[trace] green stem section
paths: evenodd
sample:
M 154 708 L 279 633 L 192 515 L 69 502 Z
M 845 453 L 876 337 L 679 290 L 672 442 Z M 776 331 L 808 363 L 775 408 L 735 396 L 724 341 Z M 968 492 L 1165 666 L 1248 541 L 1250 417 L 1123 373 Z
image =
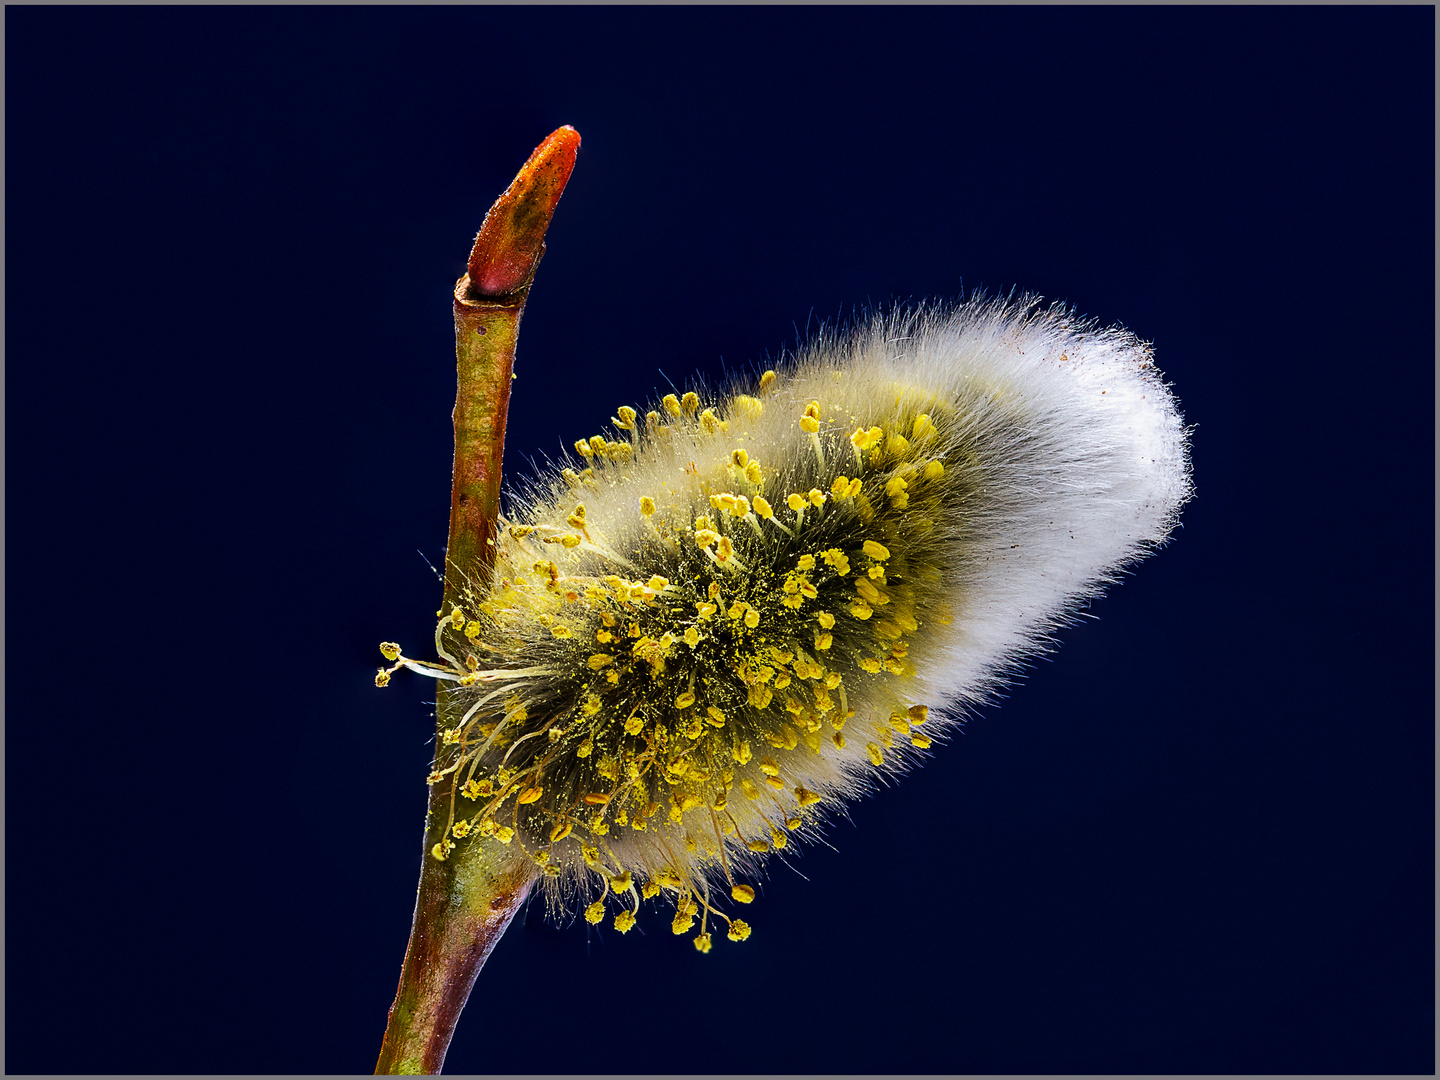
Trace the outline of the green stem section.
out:
M 511 303 L 485 303 L 466 299 L 468 275 L 457 284 L 454 305 L 457 369 L 457 398 L 453 416 L 455 449 L 443 609 L 446 613 L 460 603 L 466 587 L 483 588 L 485 572 L 493 565 L 501 480 L 501 463 L 516 343 L 528 287 Z
M 375 1074 L 439 1074 L 457 1021 L 483 964 L 531 889 L 536 877 L 533 862 L 496 844 L 461 844 L 444 862 L 425 856 L 412 933 Z M 434 785 L 428 823 L 442 829 L 448 815 L 449 785 Z M 427 828 L 427 845 L 442 834 Z
M 444 861 L 430 853 L 445 838 L 459 774 L 452 773 L 431 786 L 419 886 L 410 939 L 375 1074 L 439 1072 L 457 1021 L 481 967 L 533 886 L 536 866 L 517 852 L 480 838 L 456 846 Z M 502 302 L 468 300 L 468 275 L 457 284 L 454 303 L 457 363 L 457 398 L 454 413 L 455 447 L 449 539 L 446 561 L 444 612 L 461 602 L 465 589 L 482 588 L 493 561 L 505 427 L 519 324 L 528 288 Z M 437 728 L 459 726 L 466 701 L 443 684 L 437 688 Z

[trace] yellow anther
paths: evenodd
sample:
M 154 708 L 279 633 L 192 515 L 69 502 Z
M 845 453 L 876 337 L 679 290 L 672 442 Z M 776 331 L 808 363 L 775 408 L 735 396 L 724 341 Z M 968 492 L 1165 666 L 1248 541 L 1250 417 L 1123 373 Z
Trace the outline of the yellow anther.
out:
M 827 650 L 831 647 L 833 640 L 832 634 L 828 632 L 823 631 L 815 635 L 814 642 L 816 649 L 822 651 Z
M 919 414 L 915 420 L 912 429 L 912 439 L 919 440 L 927 434 L 935 430 L 935 428 L 928 414 Z
M 692 626 L 687 628 L 682 636 L 682 640 L 689 646 L 693 648 L 698 645 L 700 638 L 699 631 Z
M 392 662 L 397 660 L 401 653 L 401 648 L 397 643 L 389 642 L 382 642 L 379 647 L 381 652 L 385 659 Z
M 592 925 L 597 925 L 603 920 L 605 913 L 604 899 L 596 901 L 587 907 L 584 914 L 586 921 Z
M 590 656 L 587 661 L 589 668 L 597 671 L 613 662 L 614 657 L 608 654 L 598 653 Z
M 808 493 L 808 498 L 811 504 L 817 508 L 821 507 L 827 498 L 826 494 L 818 489 L 811 489 Z
M 575 441 L 574 446 L 575 450 L 583 457 L 588 459 L 594 457 L 594 451 L 590 445 L 589 441 L 585 439 Z
M 912 745 L 922 749 L 929 748 L 933 741 L 927 736 L 917 733 L 912 733 L 910 739 Z
M 849 478 L 843 476 L 839 476 L 832 482 L 831 489 L 831 494 L 834 498 L 841 499 L 849 497 Z
M 803 416 L 819 419 L 821 413 L 821 408 L 818 400 L 811 400 L 805 407 Z
M 527 525 L 513 525 L 508 528 L 508 532 L 511 537 L 517 539 L 522 539 L 534 532 L 534 527 Z
M 616 931 L 622 934 L 626 933 L 633 928 L 636 922 L 636 917 L 632 910 L 626 909 L 616 914 L 614 921 L 614 927 Z
M 721 536 L 718 541 L 716 547 L 716 555 L 719 560 L 723 562 L 728 560 L 732 557 L 734 552 L 733 543 L 729 536 Z
M 836 730 L 832 736 L 832 741 L 837 748 L 838 749 L 842 750 L 846 747 L 846 742 L 845 738 L 841 732 Z
M 738 448 L 732 451 L 731 458 L 732 465 L 742 470 L 749 464 L 749 454 L 743 449 Z
M 732 745 L 732 756 L 737 764 L 744 765 L 748 763 L 752 757 L 752 752 L 748 740 L 737 740 Z
M 633 430 L 635 427 L 635 421 L 637 414 L 635 409 L 629 406 L 620 406 L 617 410 L 618 418 L 612 418 L 616 426 L 624 430 Z
M 694 946 L 701 954 L 707 954 L 712 949 L 712 936 L 708 933 L 704 933 L 697 936 L 694 940 Z
M 449 617 L 455 629 L 460 629 L 464 624 L 466 620 L 462 610 L 458 607 L 454 607 Z
M 805 498 L 799 494 L 793 493 L 787 496 L 786 505 L 793 511 L 801 511 L 805 505 Z
M 561 625 L 556 625 L 551 627 L 551 632 L 554 637 L 558 639 L 567 639 L 572 637 L 572 632 L 569 627 Z
M 753 460 L 744 468 L 744 474 L 747 481 L 754 485 L 760 485 L 763 478 L 762 471 L 759 462 Z
M 687 414 L 693 414 L 699 406 L 699 400 L 698 395 L 693 392 L 688 392 L 680 399 L 680 404 L 683 410 Z
M 863 429 L 858 429 L 850 436 L 850 440 L 857 450 L 862 451 L 867 450 L 877 445 L 883 437 L 883 430 L 879 427 L 872 427 L 867 430 Z
M 944 475 L 944 465 L 939 459 L 935 459 L 926 464 L 923 470 L 923 477 L 927 480 L 936 480 L 940 478 Z
M 447 728 L 442 733 L 442 745 L 453 745 L 459 743 L 461 736 L 460 730 L 453 728 Z
M 576 756 L 579 758 L 588 758 L 592 752 L 593 748 L 593 741 L 587 737 L 576 749 Z
M 702 430 L 707 434 L 713 435 L 719 432 L 721 428 L 721 422 L 719 418 L 712 410 L 707 408 L 699 417 L 699 423 Z
M 581 802 L 587 805 L 598 806 L 602 806 L 608 804 L 610 797 L 607 793 L 591 792 L 582 797 Z
M 708 717 L 706 722 L 715 727 L 719 728 L 725 726 L 726 718 L 723 712 L 715 706 L 707 706 L 705 711 Z
M 798 804 L 802 808 L 811 806 L 821 801 L 821 797 L 818 793 L 807 790 L 802 786 L 795 789 L 795 793 Z
M 378 669 L 375 679 L 375 684 L 377 688 L 384 688 L 390 682 L 391 674 L 383 669 Z
M 564 839 L 569 836 L 573 828 L 573 824 L 567 821 L 556 825 L 552 829 L 550 835 L 550 841 L 553 843 Z
M 885 448 L 888 453 L 894 456 L 903 456 L 909 452 L 909 442 L 902 435 L 895 433 L 887 439 Z
M 674 417 L 678 417 L 682 415 L 682 408 L 679 399 L 673 394 L 667 394 L 662 399 L 662 406 L 668 414 Z
M 682 710 L 687 708 L 694 704 L 697 696 L 692 692 L 687 691 L 676 697 L 674 703 L 676 708 Z
M 806 432 L 812 434 L 817 433 L 819 429 L 819 422 L 814 417 L 806 416 L 800 419 L 798 423 L 801 429 Z
M 447 839 L 433 846 L 431 850 L 432 856 L 439 861 L 445 861 L 448 855 L 449 851 L 453 846 L 453 842 Z
M 771 840 L 772 844 L 776 850 L 781 850 L 788 844 L 788 838 L 778 830 L 772 827 L 771 832 Z
M 528 787 L 520 792 L 517 798 L 517 804 L 527 804 L 532 803 L 540 799 L 543 794 L 543 790 L 539 787 Z
M 645 722 L 639 715 L 629 717 L 624 723 L 623 729 L 626 734 L 631 735 L 637 735 L 643 730 Z
M 698 617 L 702 620 L 707 620 L 713 616 L 718 610 L 717 604 L 706 602 L 699 602 L 696 604 Z
M 816 561 L 813 555 L 806 553 L 798 557 L 796 568 L 798 572 L 806 572 L 814 568 Z
M 740 785 L 742 792 L 748 799 L 755 800 L 760 797 L 760 791 L 752 782 L 747 779 L 741 781 Z
M 561 544 L 567 549 L 573 549 L 581 544 L 583 538 L 576 534 L 568 533 L 563 535 L 560 539 Z
M 693 915 L 687 914 L 682 911 L 677 913 L 672 922 L 672 932 L 677 936 L 685 934 L 692 927 L 694 920 Z
M 928 719 L 928 706 L 921 704 L 908 707 L 907 714 L 913 724 L 920 724 L 924 722 Z
M 768 851 L 770 847 L 768 841 L 761 839 L 748 840 L 745 846 L 750 850 L 754 852 L 761 853 Z
M 647 589 L 658 592 L 665 590 L 670 584 L 668 579 L 658 575 L 653 575 L 646 584 Z
M 743 622 L 747 628 L 754 629 L 758 627 L 760 622 L 760 614 L 758 610 L 751 608 L 745 614 Z
M 738 395 L 732 400 L 736 411 L 749 419 L 758 419 L 763 413 L 764 405 L 758 398 L 746 395 Z
M 857 619 L 862 620 L 868 620 L 873 614 L 873 610 L 865 600 L 857 598 L 850 608 L 850 614 Z
M 876 541 L 867 539 L 862 546 L 863 553 L 872 559 L 879 561 L 883 561 L 889 558 L 891 554 L 888 548 Z
M 588 440 L 593 454 L 603 454 L 606 450 L 608 445 L 607 441 L 601 436 L 597 435 L 592 437 Z
M 868 578 L 881 584 L 887 584 L 887 575 L 882 565 L 876 565 L 869 568 L 866 575 Z
M 466 820 L 461 820 L 454 823 L 451 830 L 454 836 L 458 838 L 462 838 L 466 836 L 471 832 L 472 826 L 470 821 Z
M 733 516 L 742 518 L 748 515 L 750 511 L 750 504 L 748 498 L 742 495 L 733 496 L 733 501 L 730 507 L 730 510 Z
M 872 764 L 878 767 L 883 764 L 883 752 L 880 746 L 874 742 L 869 742 L 866 747 L 867 754 Z
M 697 529 L 695 533 L 695 539 L 698 546 L 702 548 L 708 548 L 720 538 L 714 531 L 707 529 Z
M 769 776 L 779 776 L 779 769 L 778 765 L 773 758 L 766 757 L 761 759 L 760 766 L 761 772 Z
M 514 829 L 507 826 L 496 826 L 494 830 L 494 838 L 501 843 L 508 845 L 514 837 Z
M 732 887 L 731 894 L 733 899 L 739 903 L 748 904 L 753 902 L 755 898 L 755 889 L 749 885 L 737 884 Z
M 751 927 L 742 920 L 735 919 L 731 922 L 727 934 L 728 939 L 735 942 L 741 942 L 747 939 L 751 934 Z
M 816 616 L 817 620 L 823 629 L 829 629 L 833 628 L 835 621 L 834 615 L 822 611 Z
M 873 605 L 880 603 L 880 592 L 867 578 L 857 578 L 855 585 L 856 591 L 864 600 Z

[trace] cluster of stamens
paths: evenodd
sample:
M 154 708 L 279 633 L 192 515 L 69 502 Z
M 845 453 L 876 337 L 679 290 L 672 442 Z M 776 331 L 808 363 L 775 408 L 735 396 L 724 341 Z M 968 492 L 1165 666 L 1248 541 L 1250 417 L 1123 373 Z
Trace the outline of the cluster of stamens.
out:
M 745 940 L 751 927 L 719 910 L 713 887 L 723 880 L 734 903 L 750 904 L 759 861 L 815 828 L 820 807 L 864 783 L 863 771 L 899 769 L 909 753 L 929 747 L 926 706 L 906 696 L 916 638 L 928 624 L 946 624 L 943 547 L 956 541 L 935 531 L 977 482 L 942 431 L 946 406 L 899 390 L 885 424 L 866 424 L 809 399 L 794 418 L 798 451 L 783 462 L 757 461 L 747 432 L 774 403 L 775 372 L 766 372 L 755 395 L 704 408 L 698 394 L 668 395 L 644 417 L 626 405 L 611 420 L 620 438 L 599 435 L 574 443 L 585 467 L 563 470 L 563 484 L 521 521 L 503 522 L 492 580 L 464 601 L 438 613 L 435 664 L 414 660 L 386 642 L 379 686 L 401 665 L 438 677 L 466 704 L 442 731 L 430 783 L 450 785 L 450 817 L 431 855 L 444 860 L 462 843 L 516 845 L 548 878 L 590 884 L 586 920 L 598 925 L 614 904 L 613 926 L 623 933 L 634 927 L 642 899 L 670 895 L 676 935 L 701 922 L 695 948 L 710 950 L 709 919 L 725 921 L 730 940 Z M 665 483 L 639 491 L 636 462 L 653 453 L 674 464 Z M 603 523 L 594 516 L 601 495 L 608 501 Z

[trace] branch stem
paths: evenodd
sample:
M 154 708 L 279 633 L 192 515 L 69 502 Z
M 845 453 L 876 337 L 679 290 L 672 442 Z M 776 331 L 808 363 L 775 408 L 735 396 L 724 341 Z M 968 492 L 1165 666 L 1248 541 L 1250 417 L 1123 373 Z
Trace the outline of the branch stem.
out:
M 443 612 L 450 613 L 470 591 L 484 592 L 494 560 L 505 427 L 520 322 L 551 217 L 572 170 L 581 139 L 566 126 L 547 136 L 487 214 L 454 295 L 457 375 L 451 512 L 446 556 Z M 430 853 L 445 838 L 459 774 L 453 771 L 431 786 L 422 853 L 421 873 L 410 939 L 375 1074 L 439 1073 L 460 1014 L 483 964 L 539 877 L 537 867 L 520 850 L 478 837 L 458 845 L 442 860 Z M 459 726 L 469 698 L 457 690 L 441 687 L 437 695 L 437 729 Z

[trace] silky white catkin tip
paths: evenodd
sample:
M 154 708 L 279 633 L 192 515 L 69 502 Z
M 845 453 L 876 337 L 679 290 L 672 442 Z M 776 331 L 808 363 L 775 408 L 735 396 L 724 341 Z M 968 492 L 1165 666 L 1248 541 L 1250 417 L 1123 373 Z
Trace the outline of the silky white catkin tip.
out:
M 611 893 L 617 930 L 633 927 L 641 898 L 669 893 L 677 935 L 701 918 L 697 949 L 709 950 L 708 917 L 727 920 L 732 941 L 749 936 L 748 925 L 721 912 L 721 895 L 747 905 L 755 892 L 737 879 L 756 874 L 765 854 L 817 830 L 821 810 L 904 768 L 1037 649 L 1082 601 L 1167 537 L 1191 489 L 1185 426 L 1144 342 L 1123 329 L 1101 329 L 1064 309 L 1021 297 L 907 311 L 876 318 L 850 334 L 830 333 L 749 385 L 617 407 L 609 431 L 575 442 L 577 460 L 528 484 L 502 529 L 494 575 L 439 623 L 440 666 L 412 662 L 387 643 L 387 658 L 439 676 L 468 706 L 461 724 L 444 732 L 432 782 L 453 782 L 459 793 L 446 838 L 431 854 L 445 859 L 457 843 L 503 844 L 542 867 L 553 904 L 584 894 L 587 920 L 601 922 Z

